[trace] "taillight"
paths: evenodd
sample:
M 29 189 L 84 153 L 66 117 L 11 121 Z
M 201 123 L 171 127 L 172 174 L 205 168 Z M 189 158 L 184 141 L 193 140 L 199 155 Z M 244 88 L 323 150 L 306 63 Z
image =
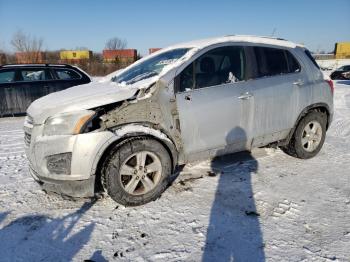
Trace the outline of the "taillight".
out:
M 325 81 L 329 84 L 332 95 L 334 94 L 334 84 L 332 80 L 328 79 Z

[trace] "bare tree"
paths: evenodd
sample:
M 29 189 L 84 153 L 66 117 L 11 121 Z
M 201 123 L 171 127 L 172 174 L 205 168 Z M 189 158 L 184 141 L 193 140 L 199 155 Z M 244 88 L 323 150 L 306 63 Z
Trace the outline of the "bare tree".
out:
M 105 45 L 105 49 L 109 50 L 124 49 L 127 47 L 127 41 L 125 39 L 121 39 L 117 37 L 115 37 L 108 40 Z
M 31 35 L 23 33 L 20 29 L 13 36 L 12 41 L 11 39 L 11 44 L 15 49 L 16 51 L 21 52 L 38 52 L 42 51 L 43 44 L 43 40 L 42 38 L 32 37 Z
M 37 37 L 26 34 L 20 30 L 18 30 L 13 36 L 11 42 L 11 44 L 16 51 L 22 53 L 21 55 L 21 59 L 30 63 L 42 62 L 43 58 L 41 53 L 43 46 L 43 39 L 41 38 L 37 38 Z

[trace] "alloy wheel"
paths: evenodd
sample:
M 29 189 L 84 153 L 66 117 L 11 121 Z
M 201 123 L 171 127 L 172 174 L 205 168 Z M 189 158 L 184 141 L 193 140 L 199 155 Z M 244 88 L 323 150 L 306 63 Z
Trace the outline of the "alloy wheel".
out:
M 162 175 L 162 167 L 161 162 L 158 156 L 152 152 L 146 151 L 141 151 L 133 154 L 128 157 L 121 166 L 119 173 L 120 173 L 121 184 L 126 192 L 132 195 L 140 195 L 145 194 L 151 191 L 158 185 Z
M 303 147 L 305 151 L 310 152 L 312 152 L 317 149 L 322 139 L 322 128 L 319 122 L 315 121 L 311 121 L 305 126 L 303 131 L 302 134 L 301 142 Z

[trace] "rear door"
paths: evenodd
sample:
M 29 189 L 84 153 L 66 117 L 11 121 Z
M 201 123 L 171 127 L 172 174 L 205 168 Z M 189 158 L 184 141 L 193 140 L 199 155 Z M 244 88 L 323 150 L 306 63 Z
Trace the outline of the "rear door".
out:
M 255 56 L 256 68 L 256 75 L 251 81 L 253 88 L 252 92 L 254 96 L 254 116 L 253 135 L 255 138 L 253 142 L 253 146 L 261 146 L 285 138 L 295 123 L 295 120 L 300 112 L 299 99 L 301 91 L 307 83 L 305 72 L 301 71 L 301 66 L 293 55 L 289 50 L 267 47 L 252 47 Z
M 189 65 L 177 76 L 175 83 L 177 91 L 176 98 L 177 106 L 179 114 L 181 134 L 187 160 L 224 154 L 230 152 L 238 151 L 249 148 L 251 137 L 251 132 L 250 128 L 252 123 L 251 114 L 251 110 L 252 106 L 249 86 L 245 81 L 245 57 L 244 48 L 237 46 L 227 46 L 216 48 L 207 52 Z
M 9 115 L 7 114 L 12 114 L 12 112 L 16 111 L 15 104 L 14 102 L 13 104 L 14 87 L 15 73 L 15 69 L 4 69 L 0 71 L 0 116 Z

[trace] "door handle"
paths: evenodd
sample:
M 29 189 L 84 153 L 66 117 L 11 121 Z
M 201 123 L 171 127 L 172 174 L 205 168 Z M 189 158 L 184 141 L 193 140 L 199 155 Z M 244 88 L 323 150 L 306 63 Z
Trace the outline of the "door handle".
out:
M 298 80 L 294 82 L 293 81 L 293 85 L 302 86 L 304 83 L 304 81 L 303 81 L 299 79 L 300 80 Z
M 253 95 L 251 93 L 247 92 L 245 93 L 240 95 L 238 98 L 244 100 L 250 99 Z

